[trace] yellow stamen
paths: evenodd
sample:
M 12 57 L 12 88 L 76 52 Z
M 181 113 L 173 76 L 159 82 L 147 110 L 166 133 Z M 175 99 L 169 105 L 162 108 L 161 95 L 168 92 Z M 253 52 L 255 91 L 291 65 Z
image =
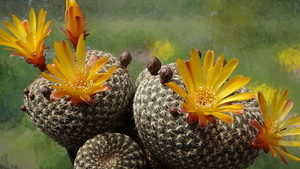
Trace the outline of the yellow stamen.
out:
M 196 109 L 198 109 L 200 107 L 204 109 L 210 108 L 214 108 L 217 102 L 217 98 L 215 94 L 212 90 L 212 87 L 206 87 L 202 86 L 198 88 L 197 89 L 194 93 L 194 101 L 196 105 Z

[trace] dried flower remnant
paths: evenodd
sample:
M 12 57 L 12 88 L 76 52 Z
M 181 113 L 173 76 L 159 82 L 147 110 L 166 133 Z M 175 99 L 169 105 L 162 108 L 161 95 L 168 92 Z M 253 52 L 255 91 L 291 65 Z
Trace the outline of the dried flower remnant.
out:
M 288 164 L 286 157 L 296 161 L 300 161 L 300 159 L 292 155 L 284 146 L 300 147 L 300 140 L 294 141 L 288 141 L 284 140 L 284 137 L 296 135 L 300 135 L 300 126 L 299 128 L 300 121 L 300 117 L 296 116 L 286 119 L 289 112 L 293 106 L 292 100 L 286 100 L 288 95 L 288 90 L 285 90 L 278 98 L 278 89 L 276 89 L 273 95 L 270 107 L 270 110 L 268 110 L 267 102 L 263 94 L 259 92 L 258 95 L 259 104 L 263 115 L 264 121 L 263 126 L 258 122 L 254 120 L 250 120 L 249 123 L 260 131 L 256 138 L 252 142 L 252 147 L 257 148 L 263 149 L 265 153 L 271 152 L 272 157 L 277 157 L 277 154 L 281 160 L 286 164 Z
M 39 12 L 38 19 L 38 23 L 35 12 L 33 8 L 31 8 L 29 14 L 29 21 L 25 20 L 21 22 L 19 18 L 12 14 L 13 25 L 7 21 L 2 22 L 9 30 L 13 35 L 10 34 L 0 28 L 0 45 L 6 46 L 11 48 L 6 48 L 4 49 L 16 52 L 10 55 L 14 56 L 18 55 L 26 59 L 26 62 L 32 64 L 37 67 L 42 71 L 46 70 L 45 69 L 45 57 L 44 50 L 50 48 L 44 45 L 45 38 L 50 35 L 51 29 L 48 29 L 52 21 L 45 22 L 47 12 L 42 9 Z
M 220 56 L 213 66 L 214 58 L 214 52 L 210 50 L 205 55 L 203 64 L 201 64 L 200 58 L 196 50 L 192 48 L 190 60 L 184 62 L 180 59 L 177 59 L 177 66 L 187 89 L 187 92 L 183 89 L 173 82 L 165 83 L 166 87 L 167 86 L 180 95 L 185 101 L 185 102 L 181 104 L 183 113 L 188 113 L 187 122 L 190 123 L 198 122 L 201 128 L 208 126 L 208 121 L 216 125 L 216 118 L 227 123 L 232 124 L 233 122 L 233 117 L 227 113 L 231 113 L 239 115 L 243 114 L 243 106 L 238 104 L 232 106 L 231 102 L 235 101 L 246 100 L 253 98 L 254 94 L 250 92 L 242 93 L 228 96 L 245 85 L 250 81 L 250 77 L 244 77 L 241 75 L 237 75 L 226 82 L 230 75 L 236 67 L 238 63 L 238 59 L 232 59 L 223 67 L 224 55 Z
M 58 60 L 54 58 L 53 60 L 54 64 L 48 64 L 47 67 L 48 71 L 54 76 L 52 76 L 42 71 L 42 76 L 51 81 L 58 83 L 60 85 L 51 85 L 52 88 L 57 89 L 51 94 L 50 99 L 52 101 L 56 101 L 65 96 L 69 96 L 71 106 L 79 105 L 85 102 L 92 105 L 94 101 L 91 96 L 97 93 L 103 91 L 111 89 L 109 86 L 104 86 L 104 82 L 109 79 L 116 69 L 116 66 L 114 66 L 105 73 L 97 73 L 98 70 L 108 61 L 109 57 L 101 57 L 95 56 L 85 63 L 85 56 L 86 58 L 84 39 L 84 33 L 79 38 L 79 39 L 76 51 L 76 59 L 73 57 L 71 49 L 67 42 L 63 41 L 59 43 L 57 42 L 54 43 L 56 53 Z
M 66 0 L 66 4 L 65 19 L 66 29 L 61 28 L 61 29 L 67 36 L 70 41 L 73 45 L 75 49 L 78 43 L 79 36 L 82 34 L 84 34 L 84 40 L 89 34 L 85 33 L 89 30 L 86 30 L 87 23 L 86 23 L 84 14 L 82 12 L 80 8 L 75 0 Z

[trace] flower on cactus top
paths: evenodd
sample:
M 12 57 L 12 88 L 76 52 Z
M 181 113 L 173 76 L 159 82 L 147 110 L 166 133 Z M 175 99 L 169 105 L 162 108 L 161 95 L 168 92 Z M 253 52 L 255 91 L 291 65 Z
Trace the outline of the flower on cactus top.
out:
M 84 40 L 89 34 L 85 33 L 87 32 L 86 27 L 87 24 L 85 20 L 85 16 L 83 14 L 76 1 L 74 0 L 66 0 L 66 4 L 65 19 L 66 29 L 61 28 L 61 29 L 67 36 L 70 41 L 73 45 L 75 49 L 77 45 L 79 37 L 83 32 L 84 35 Z
M 85 102 L 91 105 L 95 102 L 91 97 L 91 96 L 97 93 L 103 91 L 111 89 L 109 86 L 104 86 L 104 82 L 109 79 L 116 69 L 116 66 L 111 67 L 106 73 L 97 73 L 98 70 L 108 61 L 109 57 L 103 57 L 95 56 L 85 63 L 86 54 L 85 50 L 84 35 L 83 33 L 79 38 L 78 44 L 76 50 L 76 58 L 73 57 L 71 48 L 66 41 L 58 42 L 54 42 L 55 51 L 58 59 L 53 58 L 53 64 L 47 64 L 47 69 L 52 75 L 42 72 L 42 76 L 51 81 L 58 83 L 58 85 L 51 85 L 52 88 L 57 89 L 51 94 L 50 99 L 52 101 L 56 101 L 65 96 L 69 96 L 71 106 L 78 105 Z
M 292 155 L 284 146 L 293 146 L 300 147 L 300 141 L 289 141 L 284 139 L 284 136 L 300 135 L 300 117 L 296 116 L 286 119 L 289 112 L 293 106 L 293 102 L 290 100 L 286 100 L 288 94 L 288 90 L 286 90 L 277 98 L 278 90 L 276 89 L 273 95 L 270 108 L 268 112 L 267 102 L 265 99 L 263 94 L 259 92 L 258 95 L 259 104 L 262 112 L 264 121 L 262 126 L 258 121 L 252 120 L 248 121 L 253 127 L 257 128 L 259 132 L 256 138 L 252 142 L 252 147 L 257 148 L 263 149 L 266 154 L 270 151 L 272 157 L 276 157 L 278 155 L 283 162 L 287 164 L 288 162 L 285 156 L 291 159 L 296 161 L 300 161 L 300 159 Z
M 45 69 L 45 59 L 44 50 L 50 48 L 46 46 L 45 47 L 44 42 L 45 38 L 50 35 L 51 29 L 48 29 L 52 21 L 45 22 L 47 12 L 42 9 L 39 12 L 38 21 L 36 24 L 36 16 L 35 12 L 33 8 L 31 8 L 29 14 L 30 21 L 26 20 L 21 22 L 19 18 L 12 14 L 13 25 L 7 21 L 4 21 L 3 24 L 11 31 L 12 35 L 8 33 L 2 29 L 0 29 L 0 45 L 6 46 L 11 48 L 5 48 L 16 53 L 10 55 L 13 56 L 19 55 L 26 59 L 26 62 L 32 64 L 37 67 L 42 71 L 46 70 Z
M 225 82 L 236 67 L 238 63 L 238 59 L 232 59 L 224 65 L 224 55 L 219 57 L 214 64 L 214 52 L 210 50 L 206 53 L 203 64 L 201 64 L 200 58 L 196 50 L 192 48 L 190 60 L 184 62 L 178 58 L 177 62 L 177 66 L 187 90 L 187 92 L 173 82 L 166 83 L 166 85 L 181 96 L 185 101 L 182 105 L 182 113 L 188 113 L 187 122 L 190 124 L 197 121 L 202 128 L 208 125 L 208 121 L 216 125 L 216 118 L 227 123 L 232 124 L 233 122 L 233 117 L 226 113 L 231 113 L 240 115 L 243 114 L 243 106 L 239 104 L 233 105 L 230 103 L 234 101 L 253 99 L 254 94 L 249 92 L 232 95 L 231 94 L 248 83 L 250 81 L 250 77 L 244 77 L 240 74 Z

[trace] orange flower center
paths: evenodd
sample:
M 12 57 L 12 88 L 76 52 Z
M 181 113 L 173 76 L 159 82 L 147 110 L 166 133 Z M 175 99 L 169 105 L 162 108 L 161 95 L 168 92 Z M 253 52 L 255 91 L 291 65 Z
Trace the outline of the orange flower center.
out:
M 93 86 L 94 84 L 94 82 L 92 80 L 86 81 L 86 72 L 82 69 L 78 69 L 75 74 L 71 77 L 69 82 L 68 83 L 69 86 L 75 89 L 83 89 L 85 90 Z
M 217 102 L 217 98 L 215 94 L 212 90 L 212 87 L 210 87 L 200 86 L 194 93 L 194 101 L 197 109 L 198 108 L 202 108 L 204 109 L 211 108 L 215 107 L 215 106 Z

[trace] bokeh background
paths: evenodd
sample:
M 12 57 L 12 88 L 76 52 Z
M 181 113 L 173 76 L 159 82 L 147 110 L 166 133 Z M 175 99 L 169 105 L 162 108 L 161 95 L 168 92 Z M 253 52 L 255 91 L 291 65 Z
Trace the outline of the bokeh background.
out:
M 241 61 L 234 73 L 253 77 L 248 87 L 255 92 L 262 91 L 269 99 L 277 86 L 281 92 L 285 89 L 290 90 L 289 98 L 295 102 L 291 114 L 300 114 L 300 95 L 299 91 L 300 75 L 300 0 L 233 0 L 229 1 L 223 0 L 153 0 L 149 1 L 139 0 L 76 0 L 85 14 L 90 35 L 86 39 L 87 48 L 106 51 L 118 56 L 125 50 L 130 51 L 134 59 L 129 68 L 134 80 L 144 68 L 151 56 L 157 56 L 164 64 L 175 62 L 176 58 L 187 59 L 191 48 L 200 49 L 204 53 L 209 49 L 214 50 L 217 56 L 224 54 L 227 59 L 237 58 Z M 22 104 L 23 89 L 29 85 L 40 72 L 36 69 L 18 57 L 9 57 L 11 52 L 4 50 L 0 45 L 0 169 L 72 169 L 71 164 L 65 150 L 44 134 L 36 129 L 34 125 L 29 121 L 25 113 L 19 109 Z M 64 28 L 64 20 L 65 0 L 0 0 L 0 21 L 11 21 L 11 14 L 15 14 L 22 20 L 28 18 L 29 9 L 33 7 L 37 13 L 41 7 L 47 11 L 47 21 L 52 19 L 52 33 L 46 40 L 45 44 L 51 47 L 46 52 L 47 62 L 51 63 L 51 58 L 55 56 L 52 43 L 66 38 L 60 28 Z M 281 169 L 299 168 L 300 163 L 289 160 L 288 167 L 278 159 L 274 159 L 268 154 L 263 153 L 249 169 L 257 169 L 274 168 Z M 300 157 L 299 148 L 289 149 L 296 156 Z M 0 28 L 7 30 L 1 23 Z

